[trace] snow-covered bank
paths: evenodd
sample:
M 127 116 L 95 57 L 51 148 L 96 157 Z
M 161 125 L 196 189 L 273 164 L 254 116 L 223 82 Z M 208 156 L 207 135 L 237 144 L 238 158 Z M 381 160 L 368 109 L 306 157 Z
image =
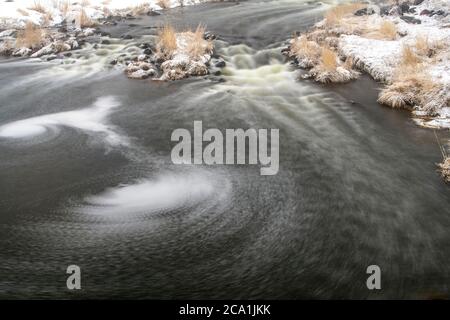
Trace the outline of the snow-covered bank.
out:
M 366 72 L 386 85 L 379 94 L 379 103 L 396 108 L 406 108 L 411 110 L 415 122 L 422 127 L 445 129 L 450 129 L 450 2 L 441 0 L 409 0 L 407 1 L 385 1 L 377 4 L 361 3 L 346 3 L 333 8 L 325 14 L 324 19 L 316 24 L 312 29 L 304 34 L 299 34 L 290 41 L 290 46 L 283 52 L 293 59 L 296 65 L 308 71 L 302 78 L 311 78 L 320 82 L 345 82 L 357 78 L 356 70 Z M 440 166 L 444 178 L 449 182 L 449 160 L 447 157 Z
M 156 10 L 161 10 L 181 6 L 195 4 L 206 1 L 202 0 L 152 0 L 148 1 L 138 0 L 123 1 L 113 0 L 84 0 L 79 2 L 64 0 L 24 0 L 10 1 L 0 0 L 0 39 L 0 54 L 27 57 L 38 57 L 49 54 L 55 54 L 79 48 L 80 37 L 92 36 L 96 32 L 92 27 L 102 24 L 116 24 L 114 18 L 132 18 L 142 15 L 154 15 L 161 14 Z
M 158 38 L 132 44 L 128 43 L 132 37 L 121 39 L 113 39 L 105 36 L 97 26 L 115 24 L 122 19 L 133 19 L 137 16 L 164 14 L 166 9 L 182 5 L 190 5 L 206 1 L 204 0 L 162 0 L 144 1 L 140 0 L 126 1 L 84 1 L 79 2 L 59 1 L 33 1 L 9 2 L 1 3 L 7 6 L 1 15 L 10 14 L 3 24 L 9 28 L 0 32 L 0 55 L 37 58 L 47 61 L 55 60 L 62 64 L 75 63 L 74 59 L 79 55 L 68 52 L 82 48 L 87 43 L 92 50 L 101 50 L 102 46 L 122 41 L 131 51 L 121 53 L 120 57 L 111 56 L 108 63 L 112 66 L 124 70 L 129 78 L 138 79 L 145 79 L 150 77 L 161 80 L 176 80 L 192 76 L 205 75 L 209 73 L 208 67 L 213 51 L 213 35 L 206 32 L 204 27 L 199 26 L 196 31 L 175 32 L 170 26 L 166 26 L 160 30 L 162 34 Z
M 160 29 L 154 48 L 148 44 L 141 45 L 141 53 L 129 61 L 125 70 L 129 78 L 136 79 L 145 79 L 149 77 L 160 80 L 178 80 L 192 76 L 200 76 L 207 75 L 209 71 L 208 67 L 211 60 L 214 48 L 213 40 L 215 36 L 206 31 L 204 26 L 199 25 L 195 31 L 189 31 L 177 32 L 171 25 L 167 25 Z M 217 60 L 217 57 L 213 59 Z
M 83 12 L 86 19 L 94 21 L 112 16 L 135 16 L 141 14 L 150 14 L 154 11 L 206 2 L 205 0 L 129 0 L 125 1 L 117 0 L 82 0 L 78 1 L 60 0 L 20 0 L 10 1 L 1 0 L 0 5 L 0 29 L 22 28 L 29 22 L 42 27 L 54 26 L 66 21 L 70 22 L 78 19 Z
M 344 82 L 356 78 L 355 68 L 367 72 L 375 79 L 386 83 L 386 87 L 380 94 L 379 102 L 394 107 L 402 107 L 412 109 L 415 120 L 421 126 L 436 128 L 450 128 L 450 110 L 449 106 L 450 96 L 450 5 L 449 1 L 433 0 L 409 0 L 396 5 L 389 1 L 386 5 L 362 4 L 353 3 L 341 5 L 329 11 L 323 20 L 316 24 L 313 30 L 292 40 L 287 54 L 295 59 L 296 63 L 303 68 L 311 68 L 305 77 L 309 77 L 321 82 Z

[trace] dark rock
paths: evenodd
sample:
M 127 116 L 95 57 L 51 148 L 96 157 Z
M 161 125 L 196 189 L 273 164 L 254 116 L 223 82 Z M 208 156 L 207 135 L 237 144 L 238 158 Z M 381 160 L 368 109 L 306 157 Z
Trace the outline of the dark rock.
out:
M 435 11 L 431 10 L 431 11 L 429 10 L 425 9 L 421 11 L 420 14 L 420 15 L 424 15 L 429 16 Z
M 147 15 L 150 16 L 157 16 L 161 15 L 161 13 L 151 10 L 147 12 Z
M 50 61 L 54 60 L 58 58 L 56 55 L 52 55 L 48 56 L 46 60 L 49 61 Z
M 105 37 L 109 37 L 110 35 L 110 33 L 103 31 L 99 34 L 101 34 L 101 36 Z
M 72 55 L 72 53 L 71 52 L 68 52 L 64 53 L 64 56 L 67 57 L 71 57 Z
M 402 16 L 399 18 L 406 22 L 412 24 L 421 24 L 421 20 L 415 18 L 410 16 Z
M 223 78 L 220 78 L 216 81 L 220 83 L 226 82 L 227 81 Z
M 446 13 L 442 10 L 437 10 L 439 11 L 435 12 L 435 15 L 443 15 Z
M 366 8 L 365 8 L 358 10 L 353 14 L 357 16 L 369 15 L 373 15 L 375 12 L 376 11 L 372 8 L 368 7 Z
M 220 68 L 224 68 L 226 65 L 225 61 L 221 60 L 223 61 L 220 61 L 215 64 L 215 67 Z
M 400 8 L 403 14 L 404 13 L 408 13 L 410 8 L 409 4 L 406 2 L 404 2 L 400 4 Z
M 393 6 L 391 5 L 388 5 L 380 7 L 380 15 L 383 16 L 388 15 Z
M 96 49 L 98 49 L 98 44 L 94 44 L 93 48 Z
M 420 5 L 424 0 L 414 0 L 414 3 L 412 4 L 416 5 Z
M 205 32 L 204 37 L 205 40 L 213 40 L 217 38 L 216 35 L 215 35 L 210 32 Z
M 216 76 L 220 76 L 222 74 L 220 70 L 218 70 L 214 72 L 213 75 Z
M 128 40 L 133 39 L 133 36 L 132 36 L 128 34 L 127 35 L 123 35 L 122 38 L 123 39 Z
M 146 55 L 151 55 L 152 54 L 152 50 L 150 48 L 146 48 L 143 53 Z
M 110 64 L 112 65 L 116 65 L 118 63 L 117 59 L 115 59 L 111 61 Z
M 416 8 L 412 7 L 409 9 L 409 13 L 415 14 L 416 12 Z
M 106 45 L 108 45 L 112 43 L 110 41 L 105 39 L 106 40 L 102 40 L 101 44 Z
M 149 43 L 143 43 L 138 46 L 142 49 L 146 49 L 151 47 Z

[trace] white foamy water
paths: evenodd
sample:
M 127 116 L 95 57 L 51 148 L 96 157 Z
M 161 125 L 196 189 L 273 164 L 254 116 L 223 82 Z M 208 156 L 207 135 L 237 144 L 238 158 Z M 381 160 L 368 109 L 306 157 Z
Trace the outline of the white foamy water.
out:
M 84 201 L 86 204 L 73 210 L 79 213 L 99 215 L 109 217 L 120 217 L 138 214 L 143 214 L 160 211 L 192 206 L 211 199 L 215 201 L 225 198 L 228 194 L 230 189 L 230 184 L 226 181 L 221 181 L 220 185 L 214 181 L 211 176 L 195 173 L 188 174 L 172 174 L 162 175 L 154 179 L 147 179 L 139 180 L 132 184 L 122 185 L 116 187 L 110 188 L 99 194 L 87 197 Z
M 22 120 L 16 121 L 0 126 L 0 138 L 13 138 L 30 139 L 36 136 L 44 134 L 53 128 L 62 126 L 74 128 L 90 134 L 99 135 L 107 144 L 115 146 L 128 144 L 127 139 L 115 132 L 114 127 L 108 123 L 107 118 L 114 108 L 118 107 L 120 104 L 117 99 L 111 96 L 98 98 L 92 107 L 84 108 L 85 109 L 57 113 L 39 116 Z

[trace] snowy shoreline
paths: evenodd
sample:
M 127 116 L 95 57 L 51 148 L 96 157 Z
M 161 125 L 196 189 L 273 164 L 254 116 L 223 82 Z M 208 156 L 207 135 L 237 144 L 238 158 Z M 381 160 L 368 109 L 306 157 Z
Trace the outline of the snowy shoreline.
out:
M 413 121 L 421 127 L 450 130 L 450 2 L 441 0 L 401 0 L 399 1 L 379 1 L 375 3 L 347 3 L 336 6 L 326 13 L 324 19 L 317 23 L 307 32 L 298 34 L 289 42 L 289 46 L 282 51 L 292 59 L 295 65 L 307 71 L 300 77 L 324 83 L 344 83 L 358 78 L 360 72 L 368 73 L 371 77 L 385 84 L 379 95 L 378 102 L 391 107 L 409 109 L 412 113 Z M 444 160 L 440 165 L 442 174 L 445 180 L 450 182 L 450 161 L 445 148 L 442 148 Z
M 164 10 L 179 6 L 192 5 L 207 1 L 204 0 L 152 0 L 112 1 L 114 0 L 72 2 L 64 1 L 26 1 L 19 2 L 6 2 L 10 9 L 2 11 L 2 15 L 9 14 L 8 20 L 3 19 L 3 26 L 6 30 L 0 30 L 0 54 L 7 56 L 37 58 L 46 61 L 56 60 L 62 64 L 76 63 L 77 50 L 73 54 L 69 51 L 82 49 L 87 44 L 94 49 L 108 50 L 108 46 L 113 48 L 114 44 L 123 43 L 129 50 L 110 57 L 109 65 L 123 70 L 129 78 L 134 79 L 177 80 L 193 76 L 201 76 L 209 73 L 209 63 L 214 52 L 213 41 L 216 37 L 200 26 L 194 31 L 177 31 L 170 26 L 160 26 L 157 38 L 150 41 L 141 39 L 131 44 L 133 36 L 127 35 L 122 39 L 111 38 L 98 28 L 103 25 L 114 25 L 121 21 L 146 15 L 150 16 L 164 14 Z M 221 60 L 216 57 L 213 62 Z
M 330 22 L 331 17 L 326 18 L 315 25 L 312 30 L 292 40 L 287 54 L 294 59 L 298 66 L 309 71 L 304 78 L 311 78 L 320 82 L 345 82 L 357 78 L 357 70 L 370 74 L 374 79 L 387 84 L 386 90 L 399 81 L 398 73 L 410 68 L 409 73 L 416 73 L 428 78 L 437 87 L 433 90 L 433 96 L 427 97 L 430 101 L 422 101 L 412 94 L 408 96 L 402 92 L 397 92 L 396 100 L 387 99 L 387 96 L 380 96 L 380 102 L 393 107 L 411 108 L 417 124 L 426 127 L 439 129 L 450 128 L 450 108 L 448 104 L 450 97 L 450 3 L 438 0 L 415 0 L 402 2 L 401 6 L 389 5 L 385 6 L 367 5 L 348 7 L 348 12 L 340 13 L 339 21 Z M 408 65 L 402 65 L 403 53 L 404 48 L 410 49 L 411 57 L 418 60 Z M 388 38 L 378 30 L 386 23 L 393 33 Z M 336 59 L 328 69 L 323 64 L 324 53 L 328 55 L 331 60 Z M 427 52 L 418 52 L 415 44 L 421 40 Z M 425 93 L 419 91 L 415 96 Z
M 98 21 L 113 16 L 134 16 L 176 7 L 183 6 L 193 5 L 205 2 L 205 0 L 129 0 L 125 1 L 115 0 L 82 0 L 78 1 L 56 0 L 24 0 L 6 1 L 2 0 L 0 16 L 0 29 L 12 29 L 23 28 L 29 22 L 42 27 L 52 27 L 57 26 L 65 21 L 69 22 L 77 19 L 77 17 L 82 10 L 86 13 L 87 18 L 93 21 Z

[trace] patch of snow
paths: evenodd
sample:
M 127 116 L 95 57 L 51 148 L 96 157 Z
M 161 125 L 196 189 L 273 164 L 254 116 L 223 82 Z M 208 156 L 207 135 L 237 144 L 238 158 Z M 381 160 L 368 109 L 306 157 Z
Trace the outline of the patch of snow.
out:
M 51 15 L 51 21 L 48 21 L 50 26 L 58 25 L 66 18 L 73 20 L 79 13 L 83 9 L 88 17 L 93 20 L 105 18 L 105 11 L 117 14 L 124 10 L 142 5 L 147 5 L 150 10 L 159 10 L 164 9 L 159 6 L 157 0 L 129 0 L 125 1 L 119 0 L 112 0 L 107 3 L 103 0 L 90 0 L 88 4 L 83 6 L 74 2 L 70 7 L 65 16 L 52 0 L 41 0 L 40 3 L 46 8 L 46 12 Z M 17 0 L 12 2 L 0 1 L 0 27 L 5 28 L 13 27 L 17 28 L 21 28 L 29 21 L 37 25 L 42 25 L 45 21 L 45 14 L 32 10 L 35 0 Z M 184 0 L 183 6 L 192 5 L 205 2 L 201 0 Z M 181 1 L 176 0 L 168 0 L 170 9 L 179 6 Z

